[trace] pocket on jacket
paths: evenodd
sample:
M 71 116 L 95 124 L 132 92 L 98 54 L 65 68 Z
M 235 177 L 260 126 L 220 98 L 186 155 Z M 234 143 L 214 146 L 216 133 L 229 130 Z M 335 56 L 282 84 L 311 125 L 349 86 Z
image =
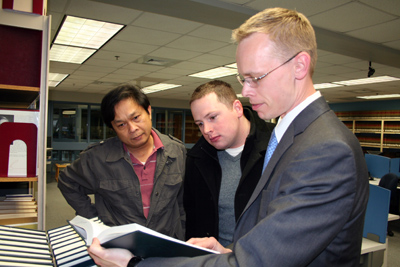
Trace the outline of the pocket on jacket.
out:
M 100 189 L 109 191 L 113 191 L 113 192 L 125 189 L 131 187 L 132 185 L 131 181 L 127 180 L 102 180 L 99 185 Z
M 175 174 L 177 175 L 173 175 L 169 176 L 167 180 L 164 185 L 162 197 L 163 200 L 173 198 L 171 197 L 176 197 L 182 185 L 183 180 L 181 179 L 181 175 L 179 174 Z

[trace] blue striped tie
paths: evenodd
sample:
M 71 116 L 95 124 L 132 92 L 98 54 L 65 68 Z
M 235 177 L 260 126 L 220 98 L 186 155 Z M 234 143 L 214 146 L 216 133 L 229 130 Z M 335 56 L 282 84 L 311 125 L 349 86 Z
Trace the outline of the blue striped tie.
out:
M 264 161 L 263 168 L 263 173 L 270 159 L 276 148 L 278 144 L 275 133 L 275 131 L 273 131 L 271 135 L 267 149 L 267 150 Z

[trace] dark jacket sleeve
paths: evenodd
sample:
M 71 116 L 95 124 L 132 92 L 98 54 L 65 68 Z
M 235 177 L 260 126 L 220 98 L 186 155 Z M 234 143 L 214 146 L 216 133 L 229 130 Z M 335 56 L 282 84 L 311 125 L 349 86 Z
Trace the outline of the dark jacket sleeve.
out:
M 66 200 L 71 207 L 76 211 L 76 214 L 87 218 L 92 218 L 98 216 L 95 206 L 91 202 L 91 198 L 87 195 L 93 193 L 94 181 L 93 179 L 94 175 L 91 171 L 87 163 L 88 154 L 81 154 L 81 158 L 78 159 L 60 173 L 58 184 L 58 187 Z

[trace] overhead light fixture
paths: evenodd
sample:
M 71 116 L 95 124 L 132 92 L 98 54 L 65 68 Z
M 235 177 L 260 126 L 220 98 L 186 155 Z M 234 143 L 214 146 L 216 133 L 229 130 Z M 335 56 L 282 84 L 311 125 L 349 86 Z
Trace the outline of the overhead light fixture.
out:
M 237 98 L 243 98 L 245 97 L 241 94 L 236 94 Z
M 76 114 L 76 110 L 63 110 L 62 113 L 64 115 L 75 115 Z
M 319 84 L 314 84 L 314 88 L 319 90 L 328 88 L 337 87 L 342 87 L 343 85 L 336 84 L 330 83 L 323 83 Z
M 234 63 L 226 65 L 223 67 L 227 67 L 237 69 L 237 63 Z
M 211 69 L 204 71 L 196 73 L 187 76 L 193 77 L 210 79 L 214 79 L 228 76 L 237 74 L 237 70 L 233 68 L 223 67 L 216 67 L 218 68 Z
M 178 87 L 182 86 L 183 85 L 169 84 L 164 83 L 160 83 L 158 84 L 157 84 L 142 88 L 142 91 L 146 94 L 154 93 L 155 92 L 162 91 Z
M 370 78 L 366 78 L 350 80 L 345 81 L 333 82 L 332 83 L 336 84 L 349 86 L 354 85 L 370 84 L 375 83 L 387 82 L 400 80 L 399 78 L 388 76 L 377 76 L 379 77 Z
M 71 63 L 81 64 L 101 47 L 121 30 L 124 26 L 124 25 L 88 19 L 71 16 L 66 16 L 54 41 L 50 51 L 50 60 Z M 74 57 L 71 59 L 71 54 Z
M 378 95 L 362 96 L 358 96 L 355 98 L 366 99 L 377 99 L 394 98 L 400 98 L 400 94 L 388 94 L 384 95 Z
M 48 81 L 48 86 L 52 87 L 56 87 L 59 84 L 66 78 L 70 75 L 68 74 L 50 73 L 49 72 Z
M 70 46 L 74 46 L 88 48 L 98 49 L 102 46 L 116 34 L 124 27 L 124 25 L 82 18 L 71 16 L 66 16 L 54 42 L 56 44 L 61 44 Z
M 371 61 L 369 61 L 369 68 L 367 76 L 370 77 L 375 73 L 375 68 L 374 70 L 371 66 Z
M 50 58 L 49 56 L 50 61 L 56 61 L 68 63 L 82 64 L 85 61 L 98 50 L 84 48 L 59 45 L 54 44 L 51 49 L 50 54 Z

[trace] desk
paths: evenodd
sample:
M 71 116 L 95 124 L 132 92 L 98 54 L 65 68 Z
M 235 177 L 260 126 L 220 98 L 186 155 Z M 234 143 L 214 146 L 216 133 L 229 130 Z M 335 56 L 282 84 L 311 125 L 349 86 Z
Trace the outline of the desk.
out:
M 369 180 L 369 183 L 374 185 L 379 186 L 379 184 L 380 178 L 374 178 L 374 180 Z M 400 189 L 400 184 L 398 184 L 397 187 L 397 189 Z
M 57 163 L 55 164 L 56 168 L 55 178 L 58 183 L 58 180 L 60 169 L 64 168 L 70 165 L 70 163 L 60 164 Z
M 389 213 L 388 217 L 388 221 L 392 221 L 400 219 L 400 216 L 398 215 Z
M 386 266 L 387 262 L 387 256 L 385 252 L 386 252 L 387 246 L 387 240 L 386 238 L 386 243 L 382 243 L 376 242 L 366 238 L 363 238 L 362 241 L 361 255 L 360 262 L 360 266 L 366 267 L 385 266 Z

